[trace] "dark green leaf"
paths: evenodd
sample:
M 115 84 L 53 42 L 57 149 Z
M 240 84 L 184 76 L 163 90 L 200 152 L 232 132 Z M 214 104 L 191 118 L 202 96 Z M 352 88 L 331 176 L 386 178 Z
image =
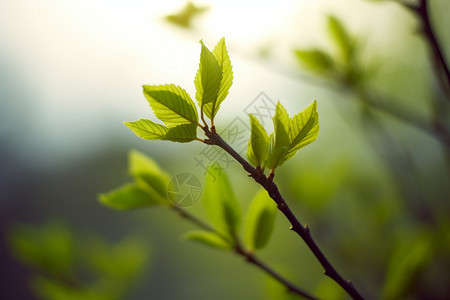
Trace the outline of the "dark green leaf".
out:
M 249 141 L 248 147 L 247 156 L 251 164 L 255 166 L 260 166 L 262 167 L 267 156 L 269 140 L 269 137 L 263 126 L 259 123 L 258 119 L 252 115 L 249 115 L 250 119 L 251 129 L 251 137 Z
M 235 197 L 228 179 L 224 170 L 218 166 L 210 165 L 208 169 L 203 197 L 203 201 L 209 218 L 216 230 L 231 240 L 235 239 L 240 223 L 241 213 L 240 206 Z
M 144 85 L 143 88 L 145 97 L 146 97 L 155 113 L 156 117 L 163 121 L 166 126 L 171 127 L 182 124 L 187 124 L 191 123 L 196 124 L 198 123 L 198 117 L 195 105 L 186 91 L 180 87 L 173 84 L 154 86 Z
M 125 125 L 131 130 L 139 137 L 148 140 L 166 140 L 183 143 L 192 141 L 196 138 L 197 130 L 197 124 L 183 124 L 173 127 L 168 128 L 163 125 L 158 124 L 146 119 L 139 119 L 141 120 L 130 122 L 124 122 Z
M 156 205 L 165 203 L 166 199 L 162 197 L 156 192 L 149 188 L 147 189 L 143 187 L 136 184 L 125 184 L 125 185 L 108 193 L 99 195 L 99 201 L 105 205 L 118 210 L 126 210 Z
M 206 245 L 209 246 L 220 249 L 229 249 L 232 247 L 227 240 L 223 239 L 221 236 L 214 232 L 212 232 L 199 230 L 197 231 L 192 231 L 185 234 L 184 237 L 185 239 L 190 240 L 196 241 Z
M 269 196 L 266 190 L 262 189 L 253 199 L 250 205 L 244 225 L 244 237 L 247 245 L 251 251 L 263 248 L 268 242 L 272 233 L 277 209 L 276 205 L 272 199 Z

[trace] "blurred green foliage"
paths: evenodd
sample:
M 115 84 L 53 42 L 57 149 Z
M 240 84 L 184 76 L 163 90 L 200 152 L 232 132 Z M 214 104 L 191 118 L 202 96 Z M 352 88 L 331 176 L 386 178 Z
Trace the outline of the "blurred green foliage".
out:
M 76 236 L 64 225 L 57 223 L 47 223 L 40 227 L 23 224 L 15 224 L 9 234 L 9 242 L 12 253 L 23 263 L 33 269 L 35 273 L 30 280 L 31 288 L 38 297 L 45 300 L 78 299 L 99 300 L 124 299 L 139 280 L 144 271 L 148 271 L 150 250 L 147 244 L 137 237 L 128 237 L 114 245 L 97 236 L 89 235 L 82 237 Z

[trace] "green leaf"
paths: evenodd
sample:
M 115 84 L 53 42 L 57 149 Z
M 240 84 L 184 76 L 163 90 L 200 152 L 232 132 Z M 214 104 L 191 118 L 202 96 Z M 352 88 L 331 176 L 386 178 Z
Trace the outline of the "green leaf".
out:
M 332 58 L 328 54 L 323 51 L 318 49 L 304 50 L 294 50 L 295 54 L 301 64 L 306 68 L 314 72 L 321 74 L 326 73 L 334 69 L 334 64 Z
M 354 47 L 352 39 L 344 26 L 341 21 L 334 16 L 329 15 L 327 22 L 328 31 L 331 38 L 334 42 L 340 55 L 344 61 L 349 62 L 354 49 Z
M 205 231 L 201 230 L 196 230 L 198 231 L 192 231 L 185 234 L 184 237 L 185 239 L 199 242 L 208 246 L 209 246 L 220 249 L 229 249 L 233 246 L 231 245 L 230 245 L 229 241 L 223 239 L 221 236 L 214 232 Z
M 289 133 L 290 143 L 290 147 L 286 155 L 285 161 L 292 158 L 298 150 L 312 142 L 315 141 L 318 135 L 320 126 L 319 125 L 319 120 L 317 110 L 317 102 L 315 101 L 307 107 L 301 112 L 296 115 L 290 120 Z
M 269 141 L 269 137 L 263 126 L 259 122 L 257 118 L 252 115 L 249 115 L 250 119 L 251 127 L 251 137 L 248 145 L 247 156 L 251 164 L 255 166 L 262 166 L 267 156 L 268 147 Z
M 126 184 L 121 187 L 110 192 L 99 196 L 99 201 L 105 205 L 111 208 L 119 210 L 127 210 L 139 208 L 161 204 L 166 201 L 158 194 L 150 189 L 146 189 L 136 184 Z
M 207 214 L 215 229 L 221 234 L 230 238 L 231 241 L 234 241 L 240 224 L 241 212 L 240 206 L 235 197 L 228 179 L 224 170 L 218 166 L 210 165 L 206 177 L 206 181 L 203 196 L 203 201 Z
M 281 165 L 285 160 L 285 156 L 290 147 L 289 130 L 289 116 L 282 104 L 278 101 L 276 108 L 275 114 L 273 118 L 274 130 L 270 137 L 269 149 L 268 153 L 268 157 L 266 161 L 266 166 L 271 169 L 275 169 L 276 167 Z
M 187 124 L 191 123 L 196 124 L 198 123 L 198 117 L 195 105 L 187 92 L 180 87 L 172 84 L 167 85 L 152 86 L 146 85 L 143 86 L 144 94 L 153 110 L 157 118 L 159 118 L 166 126 L 171 127 L 182 124 Z
M 15 256 L 22 262 L 27 265 L 57 277 L 72 278 L 73 274 L 74 248 L 75 244 L 71 233 L 67 227 L 54 223 L 49 223 L 39 228 L 30 225 L 20 224 L 14 224 L 9 234 L 8 238 L 9 244 Z
M 155 191 L 163 198 L 167 197 L 168 186 L 170 181 L 170 176 L 166 172 L 162 170 L 154 160 L 140 152 L 134 150 L 129 152 L 129 173 L 134 177 L 136 181 L 139 185 L 143 185 Z
M 168 128 L 163 125 L 155 123 L 149 120 L 145 119 L 139 119 L 141 120 L 130 122 L 124 122 L 125 125 L 137 135 L 137 136 L 146 140 L 166 140 L 183 143 L 192 141 L 196 138 L 197 130 L 197 124 L 183 124 L 173 127 Z
M 200 41 L 201 45 L 202 45 L 199 68 L 194 81 L 197 90 L 196 94 L 196 98 L 201 108 L 207 117 L 213 120 L 221 104 L 226 97 L 232 84 L 233 77 L 232 66 L 226 47 L 224 38 L 222 38 L 215 47 L 212 52 Z
M 220 88 L 220 84 L 222 79 L 222 73 L 220 65 L 213 53 L 204 45 L 203 41 L 200 41 L 201 45 L 201 51 L 199 68 L 196 75 L 194 82 L 196 87 L 196 98 L 199 105 L 206 115 L 211 118 L 212 107 L 216 101 L 218 93 Z
M 166 20 L 167 20 L 172 23 L 186 28 L 190 28 L 192 19 L 201 14 L 209 8 L 206 6 L 197 6 L 190 2 L 188 2 L 184 8 L 175 14 L 173 14 L 166 16 Z
M 211 105 L 211 112 L 208 112 L 209 108 L 209 104 L 205 106 L 205 112 L 209 118 L 214 118 L 220 106 L 220 105 L 227 96 L 233 80 L 233 75 L 231 62 L 228 53 L 225 42 L 225 38 L 222 38 L 215 47 L 212 52 L 219 64 L 222 73 L 221 80 L 216 102 L 214 105 Z
M 253 199 L 248 210 L 244 225 L 244 238 L 248 247 L 251 251 L 263 248 L 268 242 L 273 231 L 277 208 L 275 203 L 269 196 L 266 190 L 262 189 L 258 193 Z

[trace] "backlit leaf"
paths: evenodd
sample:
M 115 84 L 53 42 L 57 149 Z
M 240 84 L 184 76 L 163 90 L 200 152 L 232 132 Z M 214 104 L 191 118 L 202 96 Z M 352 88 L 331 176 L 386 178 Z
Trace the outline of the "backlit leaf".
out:
M 272 233 L 277 209 L 276 205 L 272 199 L 269 196 L 266 190 L 261 189 L 251 202 L 244 224 L 244 238 L 247 245 L 251 251 L 263 248 L 268 242 Z
M 257 118 L 252 115 L 249 115 L 250 119 L 251 129 L 251 137 L 248 145 L 247 156 L 251 164 L 255 166 L 262 166 L 266 158 L 267 154 L 269 141 L 269 137 L 263 126 L 259 122 Z
M 278 101 L 276 108 L 275 114 L 273 118 L 274 130 L 270 137 L 269 149 L 268 153 L 268 157 L 266 161 L 266 166 L 271 169 L 275 169 L 276 167 L 281 165 L 285 160 L 285 156 L 290 147 L 289 130 L 289 116 L 282 104 Z
M 167 85 L 162 85 L 154 86 L 144 85 L 143 88 L 145 97 L 149 102 L 157 118 L 159 118 L 166 126 L 171 127 L 181 124 L 186 124 L 191 123 L 198 124 L 198 117 L 195 105 L 187 92 L 180 87 L 172 84 Z
M 225 43 L 225 39 L 223 37 L 215 47 L 212 52 L 200 41 L 202 47 L 200 61 L 200 66 L 195 79 L 195 83 L 197 91 L 196 96 L 197 101 L 207 117 L 213 120 L 221 104 L 226 97 L 232 84 L 233 76 L 232 67 Z
M 340 55 L 344 61 L 349 62 L 354 48 L 352 39 L 348 33 L 342 22 L 334 16 L 328 16 L 327 25 L 330 36 L 332 40 L 333 40 Z
M 293 157 L 299 149 L 303 147 L 316 140 L 319 132 L 319 120 L 317 110 L 317 102 L 315 101 L 307 107 L 301 112 L 294 116 L 290 121 L 289 133 L 290 141 L 290 146 L 288 151 L 286 155 L 286 160 L 287 160 Z
M 177 142 L 188 142 L 192 141 L 196 138 L 197 130 L 197 124 L 183 124 L 173 127 L 168 128 L 163 125 L 155 123 L 149 120 L 145 119 L 139 119 L 141 120 L 130 122 L 124 122 L 125 125 L 131 130 L 139 137 L 148 140 L 167 140 Z

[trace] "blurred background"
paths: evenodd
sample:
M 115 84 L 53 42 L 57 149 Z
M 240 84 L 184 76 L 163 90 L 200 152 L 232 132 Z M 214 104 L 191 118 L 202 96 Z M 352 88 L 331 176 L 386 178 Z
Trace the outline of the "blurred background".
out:
M 180 235 L 194 227 L 169 210 L 158 207 L 127 212 L 112 211 L 98 202 L 97 196 L 131 180 L 127 174 L 127 153 L 134 148 L 152 157 L 171 175 L 188 172 L 203 180 L 204 170 L 195 158 L 201 156 L 204 145 L 198 142 L 183 144 L 160 141 L 148 142 L 138 139 L 121 122 L 144 118 L 156 121 L 142 93 L 142 85 L 174 83 L 183 87 L 194 97 L 195 89 L 193 81 L 199 64 L 200 39 L 211 49 L 221 37 L 225 37 L 234 72 L 233 86 L 216 119 L 217 128 L 226 128 L 238 119 L 248 124 L 247 112 L 257 108 L 262 98 L 269 104 L 280 100 L 292 116 L 316 99 L 321 123 L 320 138 L 279 169 L 275 179 L 302 223 L 307 223 L 319 245 L 345 277 L 351 279 L 364 295 L 373 299 L 445 299 L 450 297 L 450 259 L 449 94 L 439 84 L 417 16 L 396 1 L 331 0 L 309 1 L 170 1 L 2 0 L 0 7 L 0 299 L 59 299 L 45 297 L 45 285 L 38 266 L 26 259 L 43 240 L 56 240 L 55 252 L 47 251 L 49 257 L 62 255 L 60 251 L 85 253 L 75 259 L 77 268 L 92 262 L 103 272 L 129 274 L 134 279 L 115 295 L 119 299 L 283 299 L 282 289 L 240 257 L 180 239 Z M 322 274 L 322 269 L 299 238 L 289 231 L 287 221 L 278 214 L 275 232 L 269 246 L 259 254 L 267 263 L 303 288 L 327 299 L 345 299 L 338 286 Z M 433 25 L 445 56 L 450 57 L 450 2 L 443 0 L 429 2 Z M 244 211 L 257 188 L 235 162 L 226 166 Z M 187 209 L 204 218 L 201 202 Z M 77 276 L 84 282 L 95 280 L 84 269 Z M 270 108 L 266 113 L 266 129 L 270 130 Z M 124 276 L 115 276 L 117 282 L 123 282 Z M 445 129 L 436 132 L 436 124 Z M 120 257 L 136 258 L 122 261 Z

